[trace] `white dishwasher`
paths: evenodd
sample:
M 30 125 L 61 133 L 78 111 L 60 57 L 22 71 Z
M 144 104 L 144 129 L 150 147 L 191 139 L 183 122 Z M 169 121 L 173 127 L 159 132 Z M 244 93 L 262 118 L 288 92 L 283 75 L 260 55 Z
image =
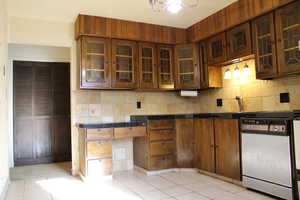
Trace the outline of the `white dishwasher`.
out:
M 300 195 L 300 110 L 294 112 L 294 119 L 293 123 L 294 127 L 294 137 L 295 155 L 296 167 L 297 173 L 297 177 L 298 187 L 299 197 Z
M 259 119 L 247 118 L 241 120 L 242 152 L 242 165 L 243 185 L 248 188 L 256 190 L 276 196 L 284 199 L 293 200 L 294 198 L 293 192 L 292 175 L 291 141 L 290 139 L 291 133 L 290 128 L 291 122 L 290 120 L 273 118 L 267 119 Z

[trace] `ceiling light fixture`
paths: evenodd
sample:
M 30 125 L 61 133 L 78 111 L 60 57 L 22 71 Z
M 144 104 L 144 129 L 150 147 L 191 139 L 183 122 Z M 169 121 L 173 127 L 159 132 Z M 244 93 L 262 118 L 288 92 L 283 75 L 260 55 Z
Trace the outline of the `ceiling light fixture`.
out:
M 166 10 L 174 14 L 178 13 L 182 8 L 189 8 L 196 7 L 198 4 L 199 0 L 149 0 L 149 2 L 151 5 L 154 11 L 161 12 Z

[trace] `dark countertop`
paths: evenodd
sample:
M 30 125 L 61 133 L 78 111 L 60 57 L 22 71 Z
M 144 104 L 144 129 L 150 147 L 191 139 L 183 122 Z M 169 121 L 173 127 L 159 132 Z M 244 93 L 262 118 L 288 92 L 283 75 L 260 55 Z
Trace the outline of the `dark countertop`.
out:
M 133 121 L 131 122 L 122 122 L 104 123 L 79 123 L 76 125 L 80 128 L 87 128 L 91 129 L 104 128 L 112 128 L 127 127 L 144 126 L 146 126 L 147 123 L 143 121 Z

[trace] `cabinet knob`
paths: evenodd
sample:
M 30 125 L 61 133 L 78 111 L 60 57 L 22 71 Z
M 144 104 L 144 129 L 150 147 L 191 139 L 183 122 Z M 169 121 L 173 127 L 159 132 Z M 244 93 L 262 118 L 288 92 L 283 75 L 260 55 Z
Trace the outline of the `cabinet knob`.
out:
M 214 148 L 214 145 L 210 145 L 211 148 Z
M 278 39 L 278 43 L 279 41 L 281 44 L 282 40 L 283 39 Z

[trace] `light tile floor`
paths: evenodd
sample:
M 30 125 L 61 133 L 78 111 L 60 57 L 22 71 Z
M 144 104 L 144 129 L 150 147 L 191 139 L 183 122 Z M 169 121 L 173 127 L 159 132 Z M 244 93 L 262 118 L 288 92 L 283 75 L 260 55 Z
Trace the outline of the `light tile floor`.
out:
M 114 175 L 112 180 L 100 181 L 89 183 L 83 183 L 80 179 L 70 175 L 70 163 L 60 163 L 56 164 L 38 165 L 32 166 L 18 167 L 11 170 L 11 177 L 12 181 L 10 185 L 6 200 L 97 200 L 181 200 L 270 200 L 273 198 L 256 193 L 235 185 L 194 172 L 173 172 L 152 176 L 146 176 L 140 172 L 134 171 L 119 172 Z

